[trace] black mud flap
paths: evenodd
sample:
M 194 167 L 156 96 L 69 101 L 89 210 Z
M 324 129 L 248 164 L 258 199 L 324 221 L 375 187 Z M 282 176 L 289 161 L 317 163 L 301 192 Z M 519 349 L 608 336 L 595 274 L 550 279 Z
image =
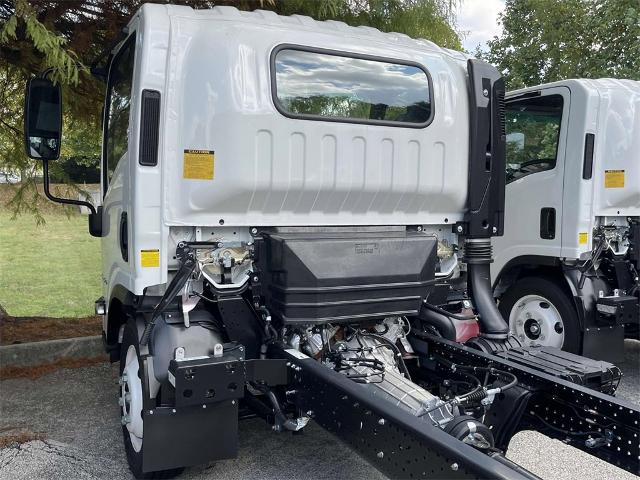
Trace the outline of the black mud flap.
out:
M 238 449 L 238 400 L 228 400 L 204 407 L 198 406 L 177 408 L 169 407 L 161 407 L 145 412 L 144 421 L 144 431 L 143 468 L 144 472 L 152 472 L 207 463 L 212 460 L 236 458 Z
M 149 399 L 143 412 L 144 426 L 143 471 L 152 472 L 202 464 L 212 461 L 235 458 L 238 452 L 238 409 L 240 400 L 244 395 L 245 382 L 256 381 L 271 386 L 288 384 L 288 377 L 285 362 L 281 360 L 244 359 L 245 348 L 241 344 L 224 343 L 222 356 L 205 356 L 180 360 L 171 360 L 168 371 L 169 381 L 173 388 L 170 392 L 174 397 L 166 399 L 171 406 L 151 406 Z
M 496 458 L 487 455 L 460 441 L 427 422 L 418 419 L 388 401 L 375 395 L 372 390 L 353 381 L 295 350 L 275 349 L 272 354 L 287 359 L 293 380 L 288 388 L 295 389 L 294 403 L 323 427 L 347 443 L 374 466 L 391 478 L 436 478 L 440 479 L 459 478 L 530 479 L 538 477 L 502 457 Z

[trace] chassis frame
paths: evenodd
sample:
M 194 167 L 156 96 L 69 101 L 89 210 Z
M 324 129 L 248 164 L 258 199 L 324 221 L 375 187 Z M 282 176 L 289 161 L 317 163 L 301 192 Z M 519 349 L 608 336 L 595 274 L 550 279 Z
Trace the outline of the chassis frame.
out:
M 415 417 L 300 352 L 282 347 L 274 347 L 272 354 L 286 360 L 291 373 L 288 388 L 295 390 L 294 403 L 323 427 L 347 443 L 376 467 L 391 478 L 538 478 L 531 473 L 497 453 L 486 455 L 426 422 L 416 421 Z M 410 340 L 419 357 L 419 367 L 414 373 L 418 379 L 433 379 L 437 359 L 473 366 L 493 366 L 515 374 L 520 382 L 512 394 L 496 400 L 486 419 L 493 431 L 498 449 L 506 450 L 513 434 L 523 430 L 535 430 L 566 443 L 635 474 L 640 474 L 639 456 L 640 410 L 631 403 L 519 364 L 495 354 L 489 354 L 431 335 L 415 332 Z M 583 434 L 588 427 L 591 435 Z

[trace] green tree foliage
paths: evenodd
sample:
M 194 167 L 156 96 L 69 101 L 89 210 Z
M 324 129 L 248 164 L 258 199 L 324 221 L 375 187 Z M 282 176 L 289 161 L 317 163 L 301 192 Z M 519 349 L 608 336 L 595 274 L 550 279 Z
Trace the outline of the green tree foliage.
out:
M 504 33 L 488 42 L 489 52 L 483 55 L 486 60 L 498 66 L 504 74 L 510 89 L 539 84 L 569 78 L 591 78 L 608 77 L 640 79 L 640 2 L 636 0 L 507 0 L 504 13 L 500 17 Z
M 37 164 L 27 159 L 22 146 L 22 108 L 24 85 L 29 77 L 50 68 L 52 79 L 62 84 L 65 116 L 61 160 L 51 165 L 55 179 L 66 179 L 75 174 L 68 162 L 71 158 L 85 166 L 98 165 L 100 153 L 100 116 L 105 86 L 90 75 L 88 66 L 111 49 L 122 37 L 121 33 L 130 18 L 146 0 L 76 0 L 54 1 L 0 0 L 0 172 L 20 173 L 22 179 L 11 205 L 15 212 L 35 212 Z M 431 40 L 444 47 L 461 49 L 460 39 L 455 29 L 455 0 L 171 0 L 177 4 L 189 5 L 195 8 L 210 8 L 217 5 L 232 5 L 244 10 L 268 9 L 284 15 L 299 14 L 311 16 L 319 20 L 341 20 L 353 25 L 369 25 L 385 31 L 394 31 Z

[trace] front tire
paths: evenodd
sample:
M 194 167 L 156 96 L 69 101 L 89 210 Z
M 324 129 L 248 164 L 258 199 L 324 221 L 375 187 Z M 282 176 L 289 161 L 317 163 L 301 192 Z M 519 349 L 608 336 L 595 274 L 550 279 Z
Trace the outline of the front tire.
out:
M 121 348 L 120 365 L 120 391 L 119 402 L 121 410 L 122 427 L 124 446 L 129 467 L 134 476 L 139 479 L 148 479 L 171 478 L 182 472 L 183 468 L 156 472 L 143 472 L 143 450 L 144 418 L 142 414 L 143 407 L 144 391 L 142 383 L 143 373 L 139 349 L 139 343 L 137 330 L 133 321 L 129 321 L 125 326 Z
M 561 286 L 552 280 L 540 277 L 526 277 L 519 280 L 509 288 L 501 298 L 499 308 L 503 316 L 509 325 L 510 333 L 518 338 L 524 346 L 541 345 L 559 348 L 572 353 L 579 353 L 581 341 L 581 333 L 578 320 L 577 313 L 568 295 L 563 291 Z

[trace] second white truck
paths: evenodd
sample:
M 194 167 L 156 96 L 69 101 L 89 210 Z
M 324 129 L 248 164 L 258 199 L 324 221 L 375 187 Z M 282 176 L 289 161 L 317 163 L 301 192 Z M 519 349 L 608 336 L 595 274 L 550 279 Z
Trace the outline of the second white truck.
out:
M 506 99 L 507 150 L 505 220 L 504 236 L 493 238 L 495 261 L 492 266 L 495 294 L 499 298 L 500 308 L 514 335 L 524 344 L 553 346 L 594 358 L 618 361 L 622 357 L 624 336 L 638 336 L 639 313 L 640 227 L 640 81 L 602 79 L 598 80 L 568 80 L 511 92 Z

